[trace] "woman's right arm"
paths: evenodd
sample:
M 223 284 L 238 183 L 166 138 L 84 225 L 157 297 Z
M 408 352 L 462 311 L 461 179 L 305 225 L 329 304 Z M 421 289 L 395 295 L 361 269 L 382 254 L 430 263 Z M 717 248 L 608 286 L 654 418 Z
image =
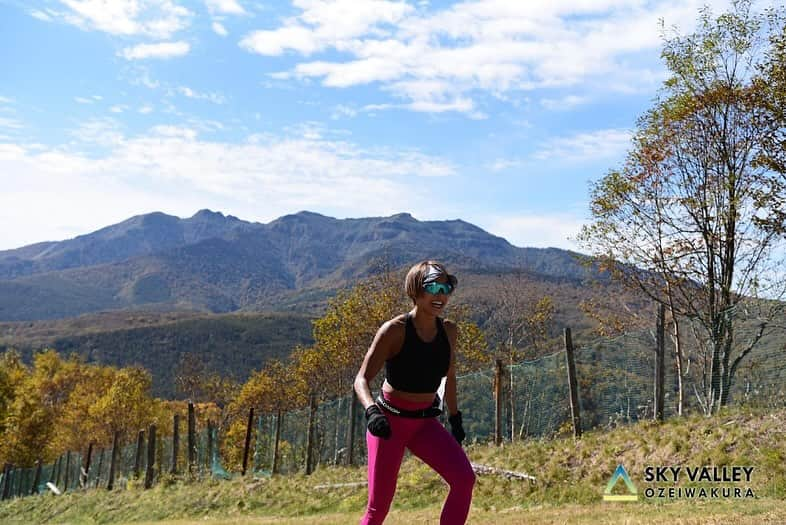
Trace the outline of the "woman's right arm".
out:
M 354 389 L 360 402 L 364 408 L 367 408 L 375 403 L 369 385 L 380 370 L 389 356 L 394 345 L 396 338 L 394 333 L 395 329 L 394 325 L 392 321 L 388 321 L 379 328 L 366 354 L 362 364 L 356 376 L 354 383 Z

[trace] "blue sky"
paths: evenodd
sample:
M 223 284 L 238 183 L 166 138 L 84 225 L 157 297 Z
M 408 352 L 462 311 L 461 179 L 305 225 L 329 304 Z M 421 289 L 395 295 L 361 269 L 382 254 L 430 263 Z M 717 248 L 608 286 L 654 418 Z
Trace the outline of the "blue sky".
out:
M 665 76 L 660 54 L 659 18 L 683 32 L 691 31 L 702 2 L 661 0 L 438 1 L 346 0 L 247 1 L 101 0 L 0 1 L 0 249 L 73 237 L 145 212 L 162 211 L 185 218 L 206 207 L 252 221 L 268 222 L 284 214 L 308 210 L 339 218 L 377 216 L 408 212 L 420 220 L 464 219 L 521 246 L 576 248 L 569 239 L 587 219 L 588 184 L 622 161 L 637 117 L 649 106 Z M 727 2 L 710 2 L 716 13 L 724 9 Z

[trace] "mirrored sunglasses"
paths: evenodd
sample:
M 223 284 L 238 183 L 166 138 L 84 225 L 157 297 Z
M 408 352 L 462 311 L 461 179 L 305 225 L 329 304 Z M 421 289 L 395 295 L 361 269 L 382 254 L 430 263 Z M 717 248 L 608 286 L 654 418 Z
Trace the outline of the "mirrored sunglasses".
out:
M 442 294 L 449 295 L 453 292 L 453 287 L 451 284 L 447 283 L 431 282 L 423 285 L 423 289 L 428 293 L 432 295 Z

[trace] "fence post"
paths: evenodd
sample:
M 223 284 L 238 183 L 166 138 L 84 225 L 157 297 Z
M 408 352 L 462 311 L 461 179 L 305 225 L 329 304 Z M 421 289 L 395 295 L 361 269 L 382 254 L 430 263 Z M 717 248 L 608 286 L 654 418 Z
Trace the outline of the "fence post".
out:
M 207 424 L 207 452 L 206 456 L 205 463 L 206 472 L 208 472 L 208 478 L 212 473 L 212 466 L 213 450 L 215 445 L 213 438 L 213 430 L 214 428 L 212 420 L 208 419 Z
M 574 352 L 571 335 L 571 329 L 566 327 L 564 330 L 564 336 L 568 373 L 568 381 L 570 393 L 570 401 L 572 421 L 575 437 L 581 437 L 581 432 L 580 411 L 578 399 L 578 391 L 575 365 Z
M 149 428 L 147 450 L 147 459 L 146 472 L 144 484 L 144 488 L 148 489 L 152 487 L 154 475 L 156 434 L 156 426 L 152 424 Z
M 17 470 L 18 474 L 17 489 L 16 497 L 23 497 L 23 486 L 26 475 L 26 469 L 21 467 Z
M 354 466 L 354 453 L 355 435 L 357 404 L 354 389 L 352 389 L 349 401 L 349 419 L 346 450 L 346 465 L 350 466 Z
M 63 492 L 67 491 L 70 479 L 69 479 L 71 460 L 71 452 L 67 450 L 66 455 L 66 463 L 64 481 Z
M 654 408 L 654 419 L 660 422 L 664 421 L 664 384 L 665 362 L 665 304 L 659 304 L 656 328 L 656 362 L 655 375 Z
M 39 458 L 36 463 L 36 469 L 33 481 L 31 488 L 30 495 L 35 495 L 38 491 L 38 485 L 40 484 L 40 480 L 42 471 L 42 459 Z
M 7 471 L 7 475 L 3 477 L 6 479 L 4 490 L 4 499 L 6 500 L 14 498 L 13 488 L 12 488 L 15 476 L 15 472 L 16 470 L 13 465 L 10 465 Z
M 80 484 L 82 488 L 86 488 L 91 464 L 93 445 L 92 440 L 89 444 L 86 459 L 84 468 L 82 470 L 80 478 Z
M 188 435 L 187 439 L 188 451 L 188 465 L 189 473 L 193 474 L 196 464 L 196 451 L 195 422 L 195 412 L 193 403 L 189 400 L 188 407 Z
M 174 414 L 173 421 L 173 429 L 172 452 L 172 458 L 170 472 L 173 475 L 177 473 L 177 467 L 179 448 L 179 422 L 180 414 Z
M 59 456 L 55 467 L 56 468 L 56 472 L 54 476 L 55 478 L 55 485 L 59 487 L 60 485 L 61 478 L 62 474 L 62 463 L 63 455 Z
M 0 495 L 0 501 L 8 499 L 8 495 L 10 488 L 10 473 L 11 467 L 10 463 L 5 463 L 3 471 L 3 477 L 2 492 Z
M 278 452 L 280 436 L 282 413 L 281 409 L 278 409 L 276 415 L 276 423 L 275 432 L 271 473 L 276 475 L 278 468 Z
M 120 431 L 114 431 L 113 442 L 110 461 L 110 468 L 108 478 L 107 490 L 112 490 L 114 483 L 116 467 L 118 451 Z
M 136 449 L 134 469 L 134 477 L 138 480 L 141 476 L 141 469 L 142 457 L 144 445 L 144 430 L 139 430 Z
M 309 417 L 306 456 L 306 474 L 309 475 L 312 473 L 313 454 L 314 442 L 314 434 L 316 414 L 317 409 L 316 402 L 316 395 L 312 392 L 309 398 Z
M 496 359 L 495 364 L 494 395 L 495 401 L 495 433 L 494 441 L 497 446 L 501 445 L 502 441 L 502 391 L 503 365 L 501 359 Z
M 246 475 L 251 435 L 253 425 L 254 413 L 254 409 L 252 406 L 249 410 L 249 412 L 246 432 L 245 436 L 241 475 Z
M 98 463 L 94 485 L 94 488 L 98 488 L 100 483 L 100 478 L 103 466 L 105 449 L 101 448 L 99 451 L 99 456 Z

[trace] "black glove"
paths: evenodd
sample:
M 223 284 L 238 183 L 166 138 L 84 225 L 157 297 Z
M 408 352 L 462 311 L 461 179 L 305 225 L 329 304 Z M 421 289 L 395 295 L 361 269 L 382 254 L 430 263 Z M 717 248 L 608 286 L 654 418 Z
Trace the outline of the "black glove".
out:
M 387 439 L 391 436 L 391 429 L 389 421 L 377 404 L 372 404 L 365 410 L 365 415 L 367 422 L 367 427 L 370 433 L 375 436 L 380 438 Z
M 463 428 L 462 421 L 462 415 L 460 411 L 457 411 L 456 414 L 452 415 L 448 418 L 451 428 L 451 432 L 454 437 L 461 445 L 466 436 Z

